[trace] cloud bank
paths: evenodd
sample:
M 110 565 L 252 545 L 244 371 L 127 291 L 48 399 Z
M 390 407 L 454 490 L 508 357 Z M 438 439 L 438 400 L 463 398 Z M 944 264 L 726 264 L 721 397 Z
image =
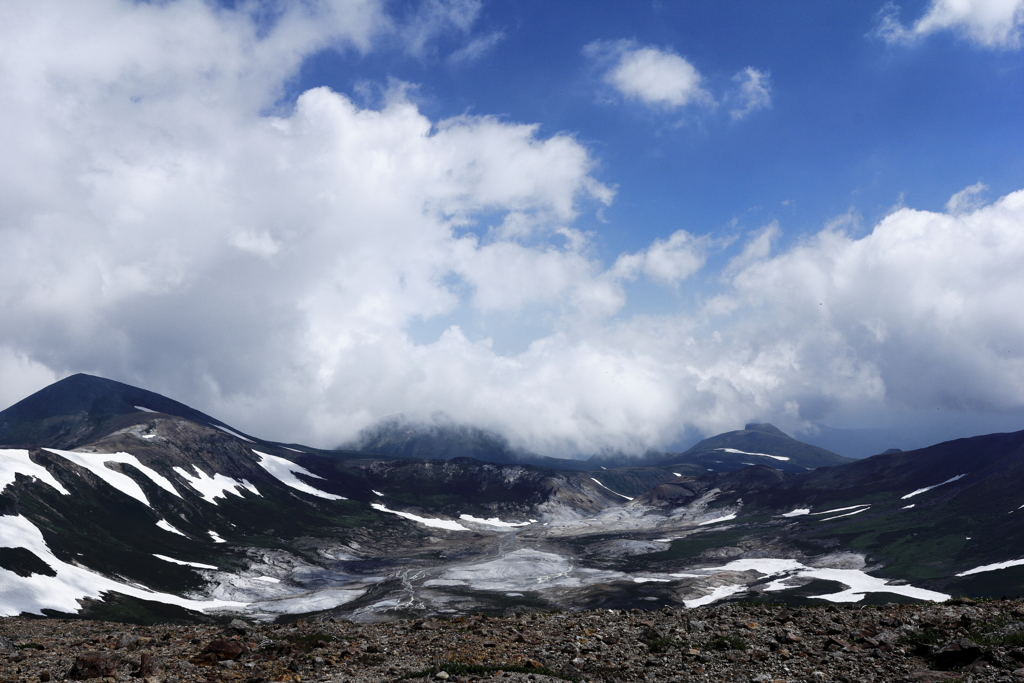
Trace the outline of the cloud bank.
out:
M 983 206 L 971 187 L 943 213 L 898 209 L 862 237 L 839 222 L 780 252 L 773 225 L 753 233 L 728 266 L 710 273 L 707 262 L 726 246 L 681 230 L 607 263 L 595 256 L 594 237 L 574 227 L 578 215 L 614 202 L 614 189 L 597 175 L 598 159 L 571 134 L 541 135 L 537 126 L 480 115 L 430 121 L 399 86 L 379 108 L 367 108 L 323 87 L 305 92 L 287 110 L 277 104 L 284 83 L 308 54 L 324 47 L 368 52 L 407 36 L 410 51 L 427 50 L 428 40 L 370 2 L 298 5 L 267 28 L 249 15 L 187 0 L 156 4 L 105 1 L 41 11 L 36 3 L 5 3 L 0 10 L 0 198 L 5 209 L 0 218 L 0 374 L 7 404 L 67 373 L 90 372 L 161 391 L 256 435 L 332 446 L 386 415 L 428 416 L 442 410 L 454 420 L 497 430 L 529 448 L 552 455 L 665 447 L 689 428 L 714 434 L 762 418 L 790 428 L 856 411 L 947 408 L 1024 410 L 1024 269 L 1024 190 Z M 658 313 L 632 313 L 645 288 L 663 288 L 684 303 Z M 461 31 L 464 14 L 439 13 L 433 25 Z M 681 89 L 660 91 L 638 89 L 657 102 L 682 101 Z M 499 351 L 505 335 L 528 335 L 516 351 Z M 440 334 L 412 333 L 423 322 L 439 323 Z M 473 2 L 451 5 L 472 14 Z

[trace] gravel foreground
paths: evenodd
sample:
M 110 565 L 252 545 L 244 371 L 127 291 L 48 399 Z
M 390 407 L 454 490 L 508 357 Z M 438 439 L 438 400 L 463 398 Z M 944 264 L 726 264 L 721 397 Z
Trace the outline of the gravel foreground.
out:
M 96 679 L 101 683 L 214 683 L 440 681 L 624 682 L 628 681 L 859 682 L 1007 681 L 1024 683 L 1024 604 L 1019 600 L 973 602 L 962 599 L 940 604 L 865 606 L 831 605 L 795 608 L 772 605 L 730 604 L 693 609 L 625 610 L 521 614 L 497 618 L 480 615 L 366 625 L 315 617 L 288 624 L 170 625 L 138 626 L 99 621 L 17 618 L 0 618 L 0 683 L 35 683 Z

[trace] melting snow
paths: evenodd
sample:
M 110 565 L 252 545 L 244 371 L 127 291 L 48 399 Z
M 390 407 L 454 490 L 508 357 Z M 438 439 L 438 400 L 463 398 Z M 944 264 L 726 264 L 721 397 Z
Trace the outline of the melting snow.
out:
M 735 519 L 737 515 L 734 513 L 724 516 L 704 521 L 699 523 L 698 526 L 710 525 L 711 524 Z
M 630 497 L 612 490 L 595 478 L 592 477 L 591 479 L 600 486 L 613 493 L 628 500 L 634 500 Z
M 164 520 L 162 519 L 155 524 L 160 528 L 165 530 L 179 535 L 186 536 L 185 534 Z
M 261 495 L 257 488 L 247 480 L 237 480 L 218 473 L 211 476 L 196 468 L 196 474 L 191 474 L 181 467 L 173 467 L 173 470 L 189 483 L 200 495 L 204 499 L 213 504 L 217 504 L 216 497 L 225 498 L 228 493 L 238 496 L 242 495 L 239 489 L 246 489 L 257 495 Z
M 1024 565 L 1024 559 L 1018 559 L 980 566 L 957 574 L 954 576 L 961 577 L 974 574 L 1003 569 L 1015 566 Z
M 112 454 L 106 453 L 85 453 L 52 449 L 47 448 L 46 450 L 73 462 L 90 471 L 114 488 L 150 507 L 149 502 L 141 488 L 136 481 L 129 476 L 113 470 L 106 466 L 106 463 L 113 462 L 131 465 L 161 488 L 176 496 L 181 497 L 170 481 L 152 469 L 143 465 L 135 456 L 121 452 Z
M 158 554 L 153 554 L 153 556 L 159 559 L 180 565 L 188 566 L 196 568 L 214 570 L 218 570 L 218 567 L 206 564 L 181 560 Z
M 306 493 L 331 500 L 348 500 L 345 497 L 325 492 L 315 488 L 299 479 L 294 475 L 299 474 L 315 479 L 324 479 L 310 472 L 304 468 L 284 458 L 267 454 L 253 450 L 260 465 L 269 473 L 287 486 Z
M 717 448 L 716 450 L 736 454 L 750 455 L 766 457 L 782 461 L 787 461 L 791 459 L 789 457 L 760 453 L 756 453 L 746 452 L 730 448 Z
M 33 477 L 51 486 L 65 495 L 70 494 L 46 468 L 35 463 L 29 458 L 29 451 L 18 449 L 0 449 L 0 493 L 8 486 L 15 482 L 15 475 L 20 474 Z
M 372 508 L 382 512 L 391 513 L 422 524 L 429 527 L 439 528 L 458 531 L 469 531 L 469 529 L 453 520 L 448 520 L 433 518 L 426 518 L 410 513 L 391 510 L 380 504 L 371 504 Z
M 76 613 L 81 609 L 80 599 L 88 597 L 99 599 L 103 593 L 113 591 L 141 599 L 176 605 L 189 609 L 201 611 L 213 609 L 238 609 L 245 607 L 245 603 L 221 600 L 202 601 L 183 598 L 169 594 L 155 592 L 136 586 L 119 583 L 82 567 L 62 562 L 51 552 L 39 530 L 25 516 L 0 516 L 0 547 L 24 547 L 48 564 L 58 574 L 54 576 L 35 574 L 24 578 L 0 567 L 0 616 L 15 616 L 23 612 L 39 614 L 45 609 Z
M 462 514 L 459 518 L 465 521 L 486 525 L 498 527 L 519 527 L 526 526 L 537 521 L 538 520 L 532 520 L 525 522 L 515 523 L 502 521 L 496 517 L 485 519 L 478 518 L 467 514 Z
M 810 509 L 804 508 L 799 508 L 783 514 L 780 516 L 789 518 L 799 516 L 806 515 L 810 514 Z
M 968 475 L 966 474 L 962 474 L 953 477 L 945 481 L 935 485 L 919 489 L 901 497 L 901 499 L 908 499 L 919 494 L 923 493 L 943 485 L 954 482 Z

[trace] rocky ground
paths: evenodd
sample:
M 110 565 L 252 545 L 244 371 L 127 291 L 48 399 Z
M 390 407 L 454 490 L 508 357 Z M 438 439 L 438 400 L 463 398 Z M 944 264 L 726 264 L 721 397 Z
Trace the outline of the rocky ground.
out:
M 311 618 L 288 624 L 157 625 L 139 626 L 95 621 L 13 618 L 0 619 L 0 683 L 30 683 L 98 679 L 103 683 L 120 683 L 143 678 L 139 683 L 208 683 L 432 681 L 601 681 L 882 682 L 913 681 L 919 683 L 950 680 L 1024 682 L 1024 602 L 1013 600 L 977 602 L 963 599 L 942 604 L 867 606 L 829 605 L 797 608 L 774 605 L 730 604 L 693 609 L 677 609 L 517 614 L 499 618 L 476 616 L 366 624 Z

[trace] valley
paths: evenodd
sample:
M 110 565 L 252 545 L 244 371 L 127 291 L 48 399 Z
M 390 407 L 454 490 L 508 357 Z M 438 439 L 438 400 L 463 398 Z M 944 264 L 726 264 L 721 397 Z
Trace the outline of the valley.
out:
M 77 374 L 0 413 L 0 616 L 35 615 L 144 620 L 170 614 L 192 621 L 237 616 L 264 622 L 311 614 L 369 624 L 411 618 L 556 610 L 697 608 L 729 600 L 797 604 L 875 604 L 947 600 L 950 596 L 999 597 L 1024 593 L 1020 515 L 1024 433 L 996 434 L 852 461 L 792 439 L 768 424 L 716 436 L 681 454 L 654 454 L 620 467 L 606 459 L 563 470 L 528 462 L 535 454 L 501 455 L 508 445 L 488 437 L 483 443 L 500 463 L 463 456 L 437 458 L 437 448 L 481 454 L 473 431 L 433 432 L 420 441 L 407 425 L 397 441 L 376 434 L 375 451 L 399 442 L 403 454 L 321 449 L 264 441 L 159 395 L 103 379 Z

